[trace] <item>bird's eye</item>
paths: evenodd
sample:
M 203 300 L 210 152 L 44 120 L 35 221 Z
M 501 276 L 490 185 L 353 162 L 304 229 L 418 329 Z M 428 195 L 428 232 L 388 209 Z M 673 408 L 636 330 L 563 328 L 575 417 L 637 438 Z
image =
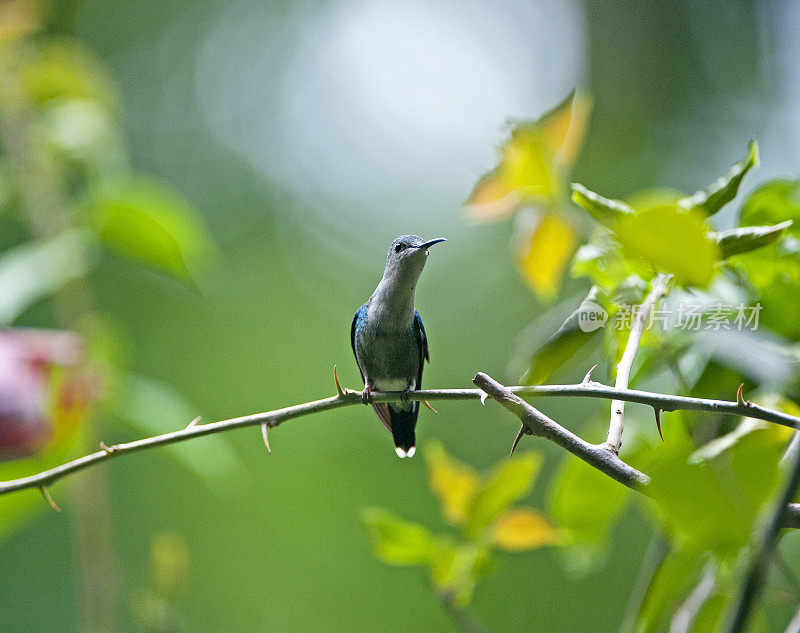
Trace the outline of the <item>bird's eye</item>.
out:
M 401 252 L 404 248 L 404 245 L 402 244 L 397 244 L 394 249 L 396 253 L 397 253 Z

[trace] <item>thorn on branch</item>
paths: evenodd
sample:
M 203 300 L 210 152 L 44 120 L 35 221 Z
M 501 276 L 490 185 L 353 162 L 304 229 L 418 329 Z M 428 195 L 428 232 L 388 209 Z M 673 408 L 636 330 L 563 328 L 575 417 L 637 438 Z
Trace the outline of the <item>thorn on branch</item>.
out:
M 268 438 L 268 425 L 265 423 L 261 425 L 262 437 L 267 450 L 271 455 L 271 449 Z
M 749 407 L 753 404 L 748 400 L 743 399 L 743 391 L 744 383 L 741 383 L 737 390 L 737 405 L 744 407 Z
M 119 447 L 116 445 L 109 446 L 105 444 L 102 440 L 99 444 L 100 448 L 107 454 L 110 454 L 118 451 Z
M 487 392 L 481 390 L 480 396 L 480 400 L 481 404 L 485 406 L 486 402 L 489 397 L 488 393 L 485 393 Z
M 202 419 L 201 416 L 198 416 L 191 421 L 190 421 L 186 428 L 191 428 L 197 426 L 201 419 Z
M 661 425 L 661 416 L 660 418 L 661 408 L 653 406 L 657 427 L 658 431 L 662 441 L 664 441 Z
M 591 380 L 591 375 L 594 370 L 597 366 L 597 364 L 595 364 L 595 365 L 591 367 L 584 377 L 582 381 L 582 385 L 586 385 L 590 384 Z
M 514 441 L 510 452 L 509 457 L 513 456 L 513 454 L 519 442 L 523 435 L 527 434 L 526 429 L 524 425 L 522 425 Z
M 433 412 L 433 413 L 438 414 L 438 411 L 430 405 L 428 401 L 423 400 L 422 403 L 423 401 L 424 406 L 425 406 Z
M 41 486 L 39 489 L 41 493 L 45 500 L 53 510 L 60 513 L 61 511 L 59 507 L 55 502 L 51 496 L 49 492 L 45 486 Z
M 338 366 L 334 365 L 333 370 L 333 375 L 337 393 L 337 397 L 341 398 L 345 396 L 348 390 L 342 388 L 340 382 L 338 378 L 337 367 Z

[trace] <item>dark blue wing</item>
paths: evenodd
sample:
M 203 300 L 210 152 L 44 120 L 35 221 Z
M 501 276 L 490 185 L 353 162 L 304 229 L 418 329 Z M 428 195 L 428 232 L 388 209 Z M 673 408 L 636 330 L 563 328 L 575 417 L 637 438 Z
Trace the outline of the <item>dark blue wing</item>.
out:
M 419 349 L 419 368 L 416 389 L 422 389 L 422 376 L 424 361 L 430 362 L 428 343 L 426 333 L 419 313 L 415 311 L 413 327 L 416 335 Z
M 358 322 L 366 316 L 366 304 L 363 304 L 357 311 L 354 316 L 351 326 L 351 345 L 361 376 L 363 382 L 364 376 L 359 363 L 356 351 L 356 334 Z

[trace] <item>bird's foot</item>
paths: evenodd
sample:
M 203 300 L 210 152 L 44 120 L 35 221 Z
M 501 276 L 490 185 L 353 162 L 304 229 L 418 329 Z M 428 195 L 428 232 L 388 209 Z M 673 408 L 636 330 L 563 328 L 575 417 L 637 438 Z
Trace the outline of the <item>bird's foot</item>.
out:
M 402 402 L 408 402 L 410 393 L 412 391 L 412 387 L 413 386 L 409 385 L 407 387 L 400 392 L 400 398 Z
M 363 391 L 361 393 L 361 397 L 363 404 L 367 405 L 371 403 L 371 387 L 367 386 L 365 386 Z

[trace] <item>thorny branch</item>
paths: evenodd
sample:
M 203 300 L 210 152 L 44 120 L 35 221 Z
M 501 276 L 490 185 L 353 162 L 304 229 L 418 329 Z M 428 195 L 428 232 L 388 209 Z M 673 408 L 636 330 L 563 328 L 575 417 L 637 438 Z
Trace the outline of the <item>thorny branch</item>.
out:
M 440 389 L 411 391 L 406 395 L 399 392 L 372 392 L 370 402 L 393 402 L 405 397 L 414 401 L 483 400 L 488 394 L 522 416 L 525 431 L 547 437 L 623 484 L 646 493 L 649 477 L 626 464 L 606 445 L 592 445 L 548 418 L 525 402 L 521 397 L 585 397 L 616 400 L 641 404 L 665 411 L 686 410 L 717 412 L 760 419 L 800 430 L 800 418 L 746 401 L 738 402 L 677 396 L 629 389 L 616 389 L 587 379 L 578 384 L 504 387 L 484 374 L 478 374 L 474 380 L 479 389 Z M 194 419 L 183 429 L 130 442 L 110 445 L 103 443 L 100 450 L 33 475 L 0 483 L 0 495 L 26 489 L 39 489 L 44 493 L 55 482 L 69 475 L 108 460 L 145 449 L 168 445 L 198 437 L 240 428 L 259 425 L 271 429 L 290 419 L 343 407 L 362 404 L 361 392 L 337 387 L 337 395 L 276 410 L 204 424 Z M 789 504 L 783 523 L 784 527 L 800 528 L 800 504 Z

